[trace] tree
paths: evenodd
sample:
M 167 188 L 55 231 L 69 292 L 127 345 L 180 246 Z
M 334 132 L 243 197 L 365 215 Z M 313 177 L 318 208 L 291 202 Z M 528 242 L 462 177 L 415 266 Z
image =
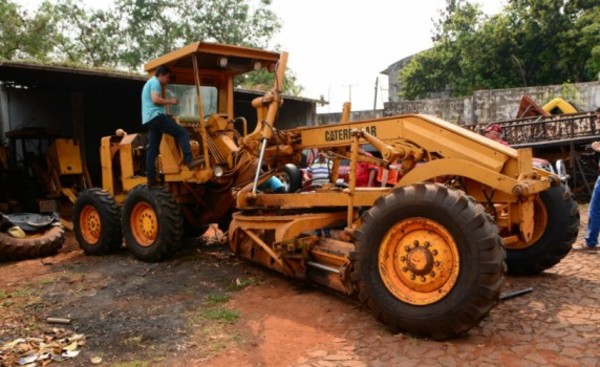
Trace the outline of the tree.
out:
M 9 59 L 21 59 L 28 58 L 44 60 L 48 59 L 48 54 L 53 47 L 53 43 L 45 40 L 52 39 L 51 35 L 55 33 L 50 16 L 43 10 L 48 6 L 47 2 L 42 3 L 39 11 L 32 16 L 27 12 L 22 10 L 20 6 L 9 0 L 0 0 L 0 30 L 0 58 Z
M 503 88 L 533 85 L 560 84 L 566 81 L 580 82 L 595 79 L 600 71 L 600 8 L 595 0 L 509 0 L 502 14 L 484 17 L 478 7 L 465 0 L 447 0 L 446 8 L 441 12 L 439 20 L 434 23 L 433 48 L 416 56 L 399 74 L 402 96 L 409 99 L 425 97 L 433 92 L 447 90 L 454 96 L 469 95 L 476 89 Z
M 57 0 L 56 4 L 46 4 L 45 12 L 52 16 L 56 29 L 54 54 L 55 58 L 71 62 L 81 63 L 97 67 L 101 66 L 108 67 L 117 67 L 123 64 L 121 54 L 124 50 L 121 45 L 121 31 L 120 27 L 121 19 L 116 13 L 110 10 L 91 10 L 85 7 L 82 0 Z
M 7 59 L 28 58 L 81 63 L 96 67 L 100 66 L 138 71 L 145 62 L 198 40 L 262 48 L 267 48 L 273 36 L 281 27 L 279 19 L 269 8 L 270 0 L 251 1 L 247 0 L 116 0 L 112 7 L 104 10 L 90 9 L 83 0 L 57 0 L 44 2 L 33 15 L 28 14 L 10 0 L 0 0 L 0 15 L 4 21 L 0 24 L 0 56 Z M 268 83 L 270 79 L 266 73 L 242 79 L 237 82 L 247 86 L 251 83 Z M 302 90 L 293 74 L 287 73 L 286 92 L 298 93 Z

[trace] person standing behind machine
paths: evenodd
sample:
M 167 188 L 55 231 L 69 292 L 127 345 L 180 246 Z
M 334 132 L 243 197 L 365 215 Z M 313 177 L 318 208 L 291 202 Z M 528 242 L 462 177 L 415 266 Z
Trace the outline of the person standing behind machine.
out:
M 158 155 L 160 143 L 164 133 L 168 134 L 174 137 L 182 150 L 184 157 L 183 162 L 191 171 L 202 163 L 202 159 L 193 160 L 190 143 L 189 136 L 186 130 L 182 127 L 170 116 L 166 114 L 165 106 L 172 105 L 177 105 L 179 102 L 177 98 L 163 98 L 163 89 L 171 79 L 172 75 L 170 69 L 165 66 L 159 66 L 155 72 L 155 76 L 147 81 L 142 90 L 141 98 L 142 108 L 142 124 L 147 127 L 148 131 L 149 144 L 146 156 L 146 163 L 148 186 L 156 186 L 160 185 L 160 181 L 157 177 L 156 172 L 156 158 Z
M 584 250 L 590 253 L 596 253 L 597 251 L 598 238 L 600 231 L 600 175 L 596 180 L 589 205 L 588 226 L 584 245 L 575 249 Z M 591 144 L 591 148 L 596 152 L 600 152 L 600 141 L 596 141 Z M 600 125 L 600 106 L 596 111 L 595 123 Z
M 509 146 L 508 142 L 502 139 L 502 127 L 498 124 L 494 123 L 487 126 L 484 130 L 484 135 L 487 137 L 504 145 Z

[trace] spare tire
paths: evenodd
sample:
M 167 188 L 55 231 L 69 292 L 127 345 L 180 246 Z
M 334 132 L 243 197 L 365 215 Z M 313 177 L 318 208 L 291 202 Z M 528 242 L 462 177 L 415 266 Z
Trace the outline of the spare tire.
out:
M 47 256 L 55 254 L 61 248 L 64 241 L 64 230 L 62 226 L 58 225 L 50 226 L 46 230 L 34 233 L 29 233 L 23 238 L 17 238 L 5 233 L 0 233 L 0 260 L 13 260 Z

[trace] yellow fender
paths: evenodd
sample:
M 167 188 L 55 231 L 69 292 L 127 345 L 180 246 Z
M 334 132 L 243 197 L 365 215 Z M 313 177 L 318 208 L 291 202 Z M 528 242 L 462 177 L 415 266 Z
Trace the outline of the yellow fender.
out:
M 556 108 L 558 108 L 561 112 L 563 114 L 577 113 L 578 111 L 574 106 L 562 98 L 558 97 L 553 99 L 542 107 L 543 110 L 549 113 Z

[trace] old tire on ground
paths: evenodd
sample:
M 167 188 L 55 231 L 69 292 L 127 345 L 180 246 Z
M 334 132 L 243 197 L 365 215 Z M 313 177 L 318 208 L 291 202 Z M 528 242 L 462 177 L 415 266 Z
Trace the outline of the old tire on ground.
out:
M 122 243 L 122 238 L 120 216 L 120 210 L 113 196 L 106 191 L 99 188 L 92 188 L 83 191 L 78 196 L 73 211 L 73 217 L 74 233 L 80 247 L 86 255 L 96 256 L 114 252 L 120 248 Z
M 122 224 L 124 237 L 126 245 L 136 258 L 146 262 L 154 262 L 161 261 L 172 255 L 181 242 L 183 231 L 183 219 L 180 208 L 170 192 L 164 188 L 147 187 L 146 185 L 140 185 L 128 194 L 123 207 Z
M 30 233 L 24 238 L 17 238 L 5 233 L 0 233 L 0 260 L 14 260 L 39 257 L 43 257 L 55 254 L 61 248 L 64 241 L 64 229 L 59 225 L 52 226 L 43 231 L 36 233 Z
M 504 277 L 505 263 L 505 252 L 496 227 L 481 206 L 463 192 L 436 184 L 417 184 L 397 189 L 379 200 L 362 216 L 363 223 L 357 233 L 357 246 L 351 257 L 353 268 L 351 279 L 358 291 L 360 300 L 370 308 L 376 317 L 394 329 L 431 337 L 438 340 L 456 336 L 479 324 L 497 302 Z
M 542 192 L 535 204 L 535 215 L 536 225 L 542 232 L 535 236 L 531 244 L 523 244 L 518 248 L 507 248 L 507 261 L 508 273 L 518 275 L 535 275 L 553 266 L 559 262 L 568 254 L 577 238 L 580 218 L 577 204 L 567 186 L 561 185 Z

